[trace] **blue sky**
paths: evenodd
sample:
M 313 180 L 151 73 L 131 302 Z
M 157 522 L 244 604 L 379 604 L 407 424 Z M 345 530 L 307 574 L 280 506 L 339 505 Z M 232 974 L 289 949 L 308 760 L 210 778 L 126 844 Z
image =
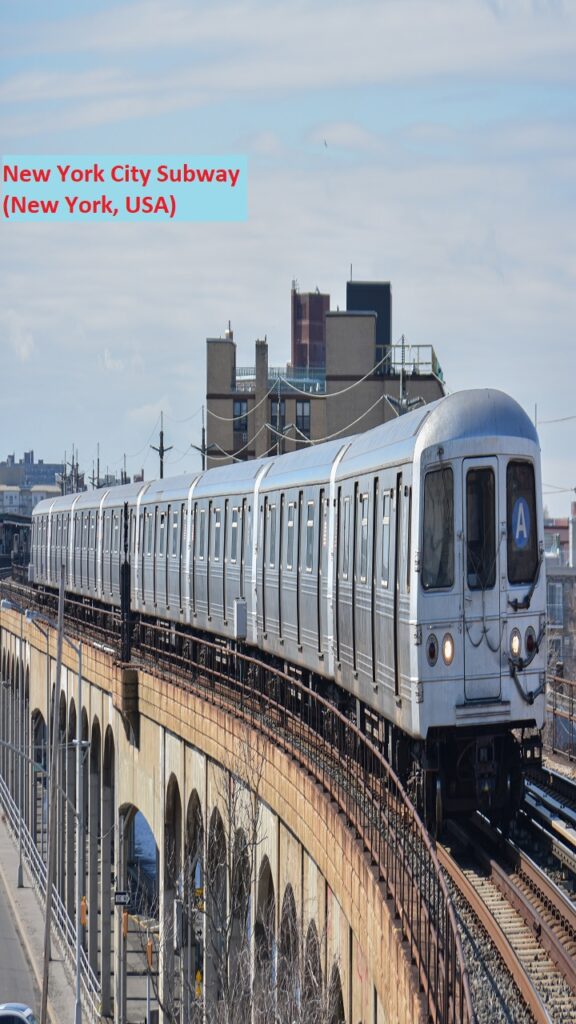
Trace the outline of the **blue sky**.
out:
M 487 385 L 510 391 L 541 423 L 546 501 L 552 513 L 566 514 L 575 480 L 576 419 L 547 423 L 576 413 L 574 398 L 576 107 L 576 2 L 536 0 L 247 0 L 39 3 L 0 5 L 0 151 L 4 153 L 246 153 L 250 168 L 250 215 L 246 224 L 2 224 L 0 238 L 0 340 L 2 363 L 0 458 L 33 447 L 38 457 L 54 460 L 75 443 L 89 472 L 99 441 L 102 463 L 117 469 L 126 451 L 130 471 L 144 463 L 147 477 L 156 471 L 155 457 L 146 447 L 163 408 L 167 442 L 175 445 L 166 465 L 175 472 L 196 468 L 197 457 L 187 446 L 198 442 L 205 383 L 205 337 L 221 334 L 231 319 L 241 364 L 252 364 L 254 339 L 267 335 L 273 365 L 289 357 L 290 282 L 331 292 L 333 306 L 343 307 L 350 263 L 357 278 L 391 280 L 393 291 L 393 333 L 415 344 L 434 344 L 450 389 Z

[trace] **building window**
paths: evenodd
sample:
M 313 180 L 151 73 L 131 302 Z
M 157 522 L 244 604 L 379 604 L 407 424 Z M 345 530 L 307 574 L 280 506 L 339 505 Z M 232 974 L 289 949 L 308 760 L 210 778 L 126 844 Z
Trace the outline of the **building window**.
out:
M 296 427 L 299 432 L 309 439 L 310 436 L 310 400 L 298 400 L 296 403 Z
M 285 399 L 272 398 L 271 401 L 271 426 L 280 432 L 284 431 L 286 423 L 285 416 Z
M 246 433 L 248 430 L 248 421 L 247 417 L 248 411 L 248 403 L 246 399 L 235 399 L 233 403 L 234 429 L 235 432 Z
M 548 579 L 547 584 L 547 607 L 549 624 L 553 626 L 563 626 L 563 587 L 561 582 L 554 582 Z

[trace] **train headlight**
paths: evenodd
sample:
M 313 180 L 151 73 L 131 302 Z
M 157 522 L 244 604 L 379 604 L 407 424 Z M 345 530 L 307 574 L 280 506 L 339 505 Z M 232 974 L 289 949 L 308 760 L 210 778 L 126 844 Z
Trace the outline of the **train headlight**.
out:
M 436 663 L 438 658 L 439 648 L 437 637 L 433 634 L 429 635 L 426 648 L 428 662 L 433 667 Z
M 447 633 L 443 636 L 442 647 L 442 654 L 444 662 L 448 666 L 452 663 L 454 655 L 454 642 L 451 634 Z
M 525 645 L 526 651 L 528 655 L 533 655 L 536 650 L 536 637 L 535 630 L 531 626 L 526 630 L 525 639 Z
M 513 657 L 517 659 L 520 655 L 521 649 L 521 636 L 520 631 L 515 627 L 510 634 L 510 651 Z

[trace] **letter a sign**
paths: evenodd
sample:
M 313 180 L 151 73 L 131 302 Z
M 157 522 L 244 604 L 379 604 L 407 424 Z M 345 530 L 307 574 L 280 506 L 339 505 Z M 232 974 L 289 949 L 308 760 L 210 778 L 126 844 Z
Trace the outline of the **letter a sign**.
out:
M 526 548 L 530 539 L 531 522 L 529 506 L 525 498 L 520 497 L 515 500 L 512 515 L 512 530 L 514 541 L 515 548 L 522 550 Z

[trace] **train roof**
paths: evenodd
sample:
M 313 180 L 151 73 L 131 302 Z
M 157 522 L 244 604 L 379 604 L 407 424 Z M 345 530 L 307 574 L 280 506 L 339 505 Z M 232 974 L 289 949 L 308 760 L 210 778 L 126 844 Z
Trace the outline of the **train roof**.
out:
M 538 444 L 538 436 L 533 423 L 519 404 L 505 393 L 492 389 L 474 389 L 454 393 L 358 435 L 342 437 L 280 456 L 249 460 L 216 467 L 199 474 L 185 474 L 178 477 L 111 488 L 108 492 L 98 491 L 47 499 L 35 507 L 33 515 L 45 513 L 51 508 L 56 512 L 69 509 L 77 496 L 77 508 L 96 507 L 104 495 L 106 507 L 122 505 L 144 491 L 146 502 L 180 500 L 186 497 L 193 482 L 197 480 L 194 494 L 198 497 L 217 497 L 221 495 L 249 493 L 262 469 L 266 469 L 263 488 L 297 485 L 329 480 L 334 461 L 344 447 L 336 479 L 343 479 L 355 473 L 366 472 L 387 465 L 412 461 L 416 453 L 436 444 L 479 437 L 520 438 Z

